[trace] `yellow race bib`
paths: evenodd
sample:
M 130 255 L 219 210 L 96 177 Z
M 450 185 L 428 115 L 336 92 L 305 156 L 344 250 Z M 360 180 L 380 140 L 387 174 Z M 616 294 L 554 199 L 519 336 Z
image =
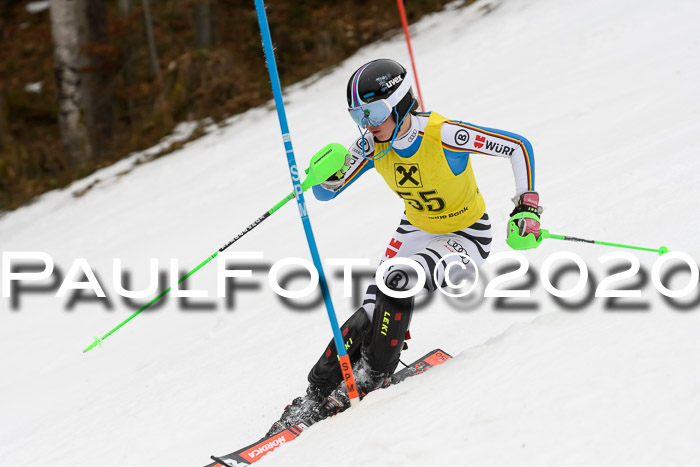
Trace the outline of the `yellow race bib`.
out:
M 485 203 L 476 183 L 470 160 L 462 173 L 458 175 L 453 174 L 444 155 L 440 132 L 442 123 L 448 120 L 437 113 L 431 112 L 420 147 L 413 156 L 406 158 L 401 157 L 392 149 L 375 162 L 375 167 L 392 190 L 404 200 L 407 218 L 415 226 L 429 233 L 447 233 L 461 230 L 471 225 L 483 216 L 485 209 Z M 389 142 L 376 142 L 375 155 L 389 147 Z

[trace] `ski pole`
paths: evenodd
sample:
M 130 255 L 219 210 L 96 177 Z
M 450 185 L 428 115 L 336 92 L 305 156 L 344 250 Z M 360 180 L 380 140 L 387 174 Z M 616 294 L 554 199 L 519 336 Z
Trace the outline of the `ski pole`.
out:
M 312 157 L 309 168 L 305 171 L 307 176 L 300 186 L 301 191 L 306 191 L 312 186 L 320 184 L 343 167 L 347 152 L 346 148 L 337 143 L 331 143 L 323 148 Z M 182 283 L 226 249 L 254 228 L 295 197 L 295 192 L 293 191 L 252 223 L 232 239 L 208 257 L 193 269 L 179 279 L 178 284 Z M 99 344 L 100 348 L 104 340 L 139 314 L 155 303 L 172 290 L 170 286 L 144 306 L 135 312 L 100 338 L 94 336 L 94 340 L 82 353 L 86 353 Z
M 314 265 L 318 272 L 320 286 L 338 355 L 340 367 L 350 401 L 350 407 L 359 404 L 359 396 L 356 386 L 351 364 L 340 329 L 335 312 L 308 214 L 302 192 L 298 188 L 298 177 L 295 177 L 296 163 L 286 116 L 281 86 L 270 31 L 263 0 L 255 0 L 255 4 L 262 38 L 264 52 L 275 103 L 287 161 L 295 191 L 299 194 L 296 198 L 307 241 Z
M 656 249 L 615 243 L 593 240 L 583 239 L 569 236 L 554 234 L 545 229 L 541 229 L 541 234 L 542 238 L 546 239 L 550 238 L 554 239 L 595 244 L 600 245 L 632 249 L 640 250 L 644 251 L 657 252 L 660 256 L 670 251 L 666 246 L 662 246 Z

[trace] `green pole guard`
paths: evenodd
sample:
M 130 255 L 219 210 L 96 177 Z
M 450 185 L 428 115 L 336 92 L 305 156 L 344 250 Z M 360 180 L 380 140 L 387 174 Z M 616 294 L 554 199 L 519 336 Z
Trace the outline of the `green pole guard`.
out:
M 539 217 L 533 213 L 527 212 L 522 212 L 514 215 L 509 219 L 506 242 L 513 250 L 522 250 L 533 249 L 539 246 L 542 241 L 544 236 L 541 234 L 539 239 L 535 238 L 535 235 L 531 233 L 521 237 L 516 221 L 525 218 L 534 219 L 539 222 Z

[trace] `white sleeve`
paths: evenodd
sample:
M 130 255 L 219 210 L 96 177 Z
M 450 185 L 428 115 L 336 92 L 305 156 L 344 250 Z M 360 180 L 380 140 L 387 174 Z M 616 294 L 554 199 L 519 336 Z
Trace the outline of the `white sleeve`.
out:
M 515 191 L 516 197 L 525 192 L 534 190 L 534 157 L 531 145 L 528 140 L 518 135 L 503 131 L 480 127 L 466 123 L 452 120 L 444 123 L 441 129 L 443 143 L 448 150 L 508 158 L 511 164 L 515 182 Z

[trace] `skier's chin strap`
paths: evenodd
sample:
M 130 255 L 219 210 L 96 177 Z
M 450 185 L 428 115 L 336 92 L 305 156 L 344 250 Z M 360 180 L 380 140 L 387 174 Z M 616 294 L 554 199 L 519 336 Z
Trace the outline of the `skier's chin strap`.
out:
M 389 146 L 378 154 L 372 157 L 365 154 L 365 149 L 364 139 L 368 132 L 367 128 L 363 133 L 362 128 L 358 127 L 363 142 L 362 145 L 362 157 L 367 160 L 374 161 L 378 160 L 385 156 L 391 149 L 398 133 L 398 131 L 406 117 L 410 114 L 410 110 L 413 106 L 415 102 L 415 99 L 412 99 L 411 105 L 409 106 L 409 110 L 405 113 L 396 126 L 391 138 Z M 396 117 L 395 121 L 398 120 L 398 112 L 394 106 L 394 113 Z

